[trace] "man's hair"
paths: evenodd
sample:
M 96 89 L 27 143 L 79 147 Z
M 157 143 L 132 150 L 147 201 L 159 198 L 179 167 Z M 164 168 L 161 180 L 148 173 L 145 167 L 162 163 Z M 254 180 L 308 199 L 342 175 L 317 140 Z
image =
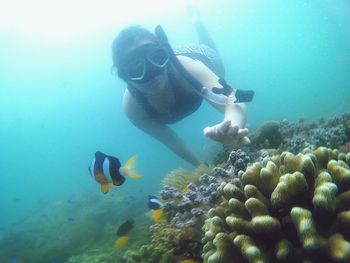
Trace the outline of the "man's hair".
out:
M 133 26 L 129 26 L 122 30 L 114 40 L 112 46 L 112 52 L 113 66 L 117 68 L 120 67 L 121 64 L 123 60 L 123 56 L 125 49 L 133 45 L 138 41 L 145 39 L 148 39 L 156 42 L 157 40 L 155 35 L 144 27 L 137 25 L 131 25 Z

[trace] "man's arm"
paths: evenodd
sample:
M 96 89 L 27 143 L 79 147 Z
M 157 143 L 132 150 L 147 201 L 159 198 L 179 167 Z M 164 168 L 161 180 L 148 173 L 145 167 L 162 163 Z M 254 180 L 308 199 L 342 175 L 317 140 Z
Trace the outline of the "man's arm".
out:
M 226 105 L 220 104 L 205 98 L 209 103 L 221 112 L 224 113 L 224 120 L 220 123 L 213 126 L 207 127 L 203 130 L 204 134 L 208 137 L 212 139 L 223 143 L 227 143 L 233 140 L 237 140 L 245 144 L 250 142 L 247 136 L 248 134 L 248 129 L 244 128 L 245 123 L 246 119 L 246 108 L 244 103 L 231 103 Z M 178 56 L 179 60 L 188 71 L 206 88 L 223 88 L 219 81 L 219 77 L 201 62 L 184 56 Z
M 169 148 L 176 154 L 183 159 L 195 166 L 197 166 L 201 163 L 192 152 L 186 145 L 181 138 L 179 138 L 175 132 L 171 128 L 164 124 L 159 123 L 151 119 L 142 107 L 138 105 L 134 98 L 132 98 L 131 94 L 126 90 L 123 100 L 123 105 L 124 111 L 129 119 L 135 126 L 159 141 Z

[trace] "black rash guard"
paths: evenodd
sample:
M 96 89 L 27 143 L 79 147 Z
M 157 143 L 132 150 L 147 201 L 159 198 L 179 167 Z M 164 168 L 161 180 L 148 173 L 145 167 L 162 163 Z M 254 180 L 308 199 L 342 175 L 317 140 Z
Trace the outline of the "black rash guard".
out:
M 179 83 L 172 74 L 169 73 L 169 80 L 175 96 L 175 103 L 168 113 L 159 113 L 148 101 L 144 94 L 131 84 L 128 85 L 128 89 L 131 94 L 150 116 L 154 120 L 164 124 L 171 124 L 179 121 L 196 111 L 200 106 L 203 100 L 200 94 L 193 88 L 193 92 L 186 91 L 180 86 L 177 84 Z M 201 44 L 199 45 L 189 45 L 181 47 L 175 50 L 174 51 L 176 55 L 183 55 L 200 61 L 220 77 L 224 77 L 223 67 L 221 68 L 220 59 L 216 51 L 209 47 Z

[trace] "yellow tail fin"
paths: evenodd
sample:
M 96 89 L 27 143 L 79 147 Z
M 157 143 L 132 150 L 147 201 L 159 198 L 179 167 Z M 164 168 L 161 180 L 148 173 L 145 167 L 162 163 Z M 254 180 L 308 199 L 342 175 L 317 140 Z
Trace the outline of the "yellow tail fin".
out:
M 123 175 L 128 177 L 132 179 L 138 179 L 142 177 L 134 168 L 136 160 L 136 156 L 135 155 L 131 157 L 130 157 L 125 164 L 122 171 L 123 171 Z
M 129 171 L 127 174 L 128 177 L 132 179 L 138 179 L 142 177 L 138 172 L 134 171 Z
M 136 159 L 136 155 L 134 155 L 130 157 L 127 161 L 125 165 L 126 168 L 128 169 L 133 167 L 135 163 Z

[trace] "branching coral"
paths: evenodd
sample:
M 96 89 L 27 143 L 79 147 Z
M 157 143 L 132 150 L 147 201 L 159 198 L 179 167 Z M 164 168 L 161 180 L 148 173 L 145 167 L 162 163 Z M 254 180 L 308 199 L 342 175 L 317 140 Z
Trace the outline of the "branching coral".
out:
M 239 174 L 239 178 L 228 183 L 222 183 L 218 189 L 224 201 L 218 206 L 209 210 L 209 217 L 203 227 L 205 233 L 203 239 L 204 246 L 203 251 L 204 262 L 212 263 L 241 262 L 301 262 L 305 259 L 309 262 L 350 262 L 350 152 L 347 155 L 322 147 L 313 151 L 307 150 L 302 154 L 295 155 L 286 151 L 280 155 L 265 159 L 262 163 L 255 163 Z

